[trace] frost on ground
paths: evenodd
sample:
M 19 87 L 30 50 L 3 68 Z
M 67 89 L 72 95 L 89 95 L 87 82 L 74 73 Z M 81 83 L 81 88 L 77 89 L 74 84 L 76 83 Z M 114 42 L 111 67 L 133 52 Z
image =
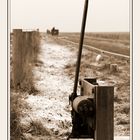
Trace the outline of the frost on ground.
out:
M 70 132 L 71 130 L 71 116 L 69 102 L 68 98 L 72 91 L 73 83 L 73 82 L 64 71 L 64 67 L 71 61 L 75 61 L 75 59 L 70 59 L 76 56 L 70 48 L 66 48 L 66 46 L 61 46 L 56 44 L 50 43 L 48 39 L 47 43 L 44 43 L 41 47 L 41 52 L 39 56 L 39 59 L 33 70 L 33 72 L 35 80 L 34 82 L 35 86 L 40 93 L 36 95 L 32 94 L 28 96 L 26 100 L 29 105 L 31 106 L 31 110 L 28 115 L 26 119 L 25 116 L 22 120 L 23 123 L 27 123 L 31 120 L 37 120 L 41 121 L 42 124 L 43 122 L 44 127 L 50 130 L 51 135 L 62 136 L 60 137 L 64 139 Z

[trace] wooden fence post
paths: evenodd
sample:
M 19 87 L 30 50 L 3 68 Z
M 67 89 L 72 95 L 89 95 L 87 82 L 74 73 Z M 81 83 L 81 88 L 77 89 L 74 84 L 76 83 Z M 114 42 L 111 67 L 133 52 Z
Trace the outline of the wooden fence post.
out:
M 22 59 L 22 63 L 24 78 L 22 79 L 21 88 L 23 89 L 28 88 L 26 89 L 30 90 L 33 84 L 32 83 L 32 65 L 31 61 L 32 57 L 31 52 L 32 54 L 31 39 L 31 32 L 23 32 L 23 47 L 24 45 L 22 52 L 22 57 L 21 55 Z
M 12 44 L 13 48 L 12 50 L 13 54 L 12 56 L 13 58 L 13 66 L 12 75 L 13 85 L 16 90 L 19 86 L 20 86 L 21 80 L 23 77 L 22 73 L 23 74 L 22 62 L 22 58 L 21 55 L 22 57 L 23 42 L 23 38 L 22 29 L 14 29 L 13 32 L 13 46 Z
M 30 90 L 33 86 L 33 72 L 32 74 L 33 63 L 37 60 L 37 56 L 39 52 L 39 45 L 40 43 L 39 32 L 33 31 L 28 31 L 22 32 L 22 29 L 14 29 L 13 32 L 13 40 L 12 49 L 13 55 L 12 53 L 13 64 L 12 75 L 12 79 L 13 83 L 12 83 L 15 89 L 19 89 L 20 88 L 25 90 L 26 89 Z
M 96 140 L 113 140 L 114 138 L 114 115 L 113 117 L 114 111 L 114 105 L 113 107 L 114 101 L 113 103 L 114 95 L 114 87 L 110 86 L 111 87 L 105 86 L 98 86 L 96 90 L 96 96 L 95 94 L 96 102 L 96 130 L 95 134 Z

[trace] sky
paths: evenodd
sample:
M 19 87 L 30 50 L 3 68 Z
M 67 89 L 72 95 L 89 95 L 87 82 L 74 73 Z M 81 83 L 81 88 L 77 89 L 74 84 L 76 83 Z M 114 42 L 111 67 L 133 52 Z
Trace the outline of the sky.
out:
M 53 26 L 63 32 L 79 32 L 81 31 L 81 27 L 83 12 L 84 4 L 85 0 L 11 0 L 10 5 L 10 18 L 11 24 L 10 22 L 11 29 L 19 28 L 26 29 L 35 29 L 39 28 L 41 32 L 42 31 L 46 31 L 47 29 L 51 29 Z M 129 6 L 130 1 L 128 0 L 89 0 L 88 12 L 87 16 L 86 29 L 87 32 L 115 32 L 120 31 L 124 32 L 129 31 L 130 5 Z

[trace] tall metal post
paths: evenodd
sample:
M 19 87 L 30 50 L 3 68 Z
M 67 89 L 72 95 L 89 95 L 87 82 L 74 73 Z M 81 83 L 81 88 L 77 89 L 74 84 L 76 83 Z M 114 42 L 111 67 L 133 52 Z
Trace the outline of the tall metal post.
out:
M 77 123 L 79 119 L 78 115 L 74 110 L 73 106 L 73 101 L 77 96 L 77 90 L 78 80 L 80 68 L 81 59 L 83 44 L 85 29 L 87 15 L 88 5 L 88 0 L 85 0 L 84 8 L 83 17 L 81 30 L 80 39 L 79 46 L 79 50 L 77 58 L 76 70 L 75 75 L 75 80 L 74 85 L 73 92 L 69 97 L 69 101 L 71 101 L 72 103 L 72 109 L 71 113 L 72 117 L 72 123 L 73 125 L 72 132 L 68 139 L 69 140 L 70 137 L 74 137 L 80 134 L 78 134 L 79 127 Z
M 73 97 L 76 97 L 77 95 L 77 90 L 78 80 L 80 68 L 81 59 L 83 44 L 84 37 L 86 22 L 87 15 L 88 5 L 88 0 L 85 0 L 85 2 L 83 16 L 82 24 L 80 37 L 79 48 L 79 50 L 77 60 L 76 66 L 75 79 L 73 91 Z

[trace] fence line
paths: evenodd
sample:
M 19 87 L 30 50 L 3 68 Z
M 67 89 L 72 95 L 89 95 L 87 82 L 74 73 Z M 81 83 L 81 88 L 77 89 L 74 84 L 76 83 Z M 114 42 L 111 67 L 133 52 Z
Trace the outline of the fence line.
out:
M 12 75 L 12 84 L 14 87 L 14 89 L 20 89 L 18 88 L 25 89 L 31 89 L 33 85 L 33 76 L 32 71 L 33 63 L 37 60 L 37 56 L 39 52 L 40 36 L 39 32 L 37 31 L 24 31 L 21 29 L 14 29 L 13 32 L 12 49 L 12 58 L 13 62 Z

